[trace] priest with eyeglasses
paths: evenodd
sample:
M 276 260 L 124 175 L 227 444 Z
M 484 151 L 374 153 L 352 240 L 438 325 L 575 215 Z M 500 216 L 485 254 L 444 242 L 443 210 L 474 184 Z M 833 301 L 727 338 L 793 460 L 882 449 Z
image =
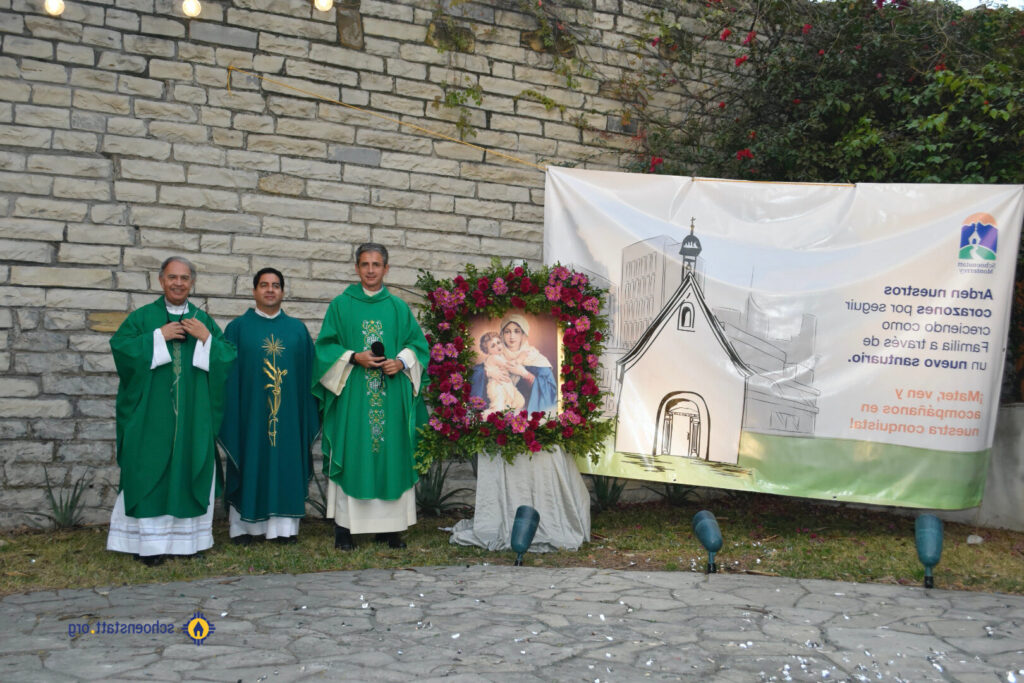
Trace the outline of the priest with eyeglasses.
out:
M 194 265 L 185 257 L 173 256 L 162 262 L 158 279 L 164 295 L 128 315 L 110 341 L 119 381 L 116 403 L 116 455 L 121 474 L 117 499 L 113 508 L 107 545 L 108 550 L 132 554 L 150 567 L 171 556 L 189 556 L 212 547 L 213 501 L 220 483 L 216 471 L 215 439 L 224 412 L 225 382 L 236 357 L 236 349 L 224 336 L 212 317 L 187 300 L 197 280 Z

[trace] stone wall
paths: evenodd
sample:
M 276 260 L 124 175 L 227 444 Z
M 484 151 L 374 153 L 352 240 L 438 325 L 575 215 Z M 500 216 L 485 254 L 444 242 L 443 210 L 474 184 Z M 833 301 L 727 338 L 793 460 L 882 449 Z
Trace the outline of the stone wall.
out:
M 107 340 L 127 312 L 152 300 L 159 290 L 155 270 L 166 255 L 187 254 L 200 268 L 195 301 L 224 324 L 249 306 L 253 271 L 272 264 L 287 275 L 286 309 L 317 331 L 326 303 L 354 278 L 353 248 L 370 239 L 390 246 L 392 265 L 389 281 L 411 302 L 418 268 L 449 276 L 467 261 L 483 264 L 493 257 L 542 260 L 543 171 L 400 126 L 409 122 L 456 137 L 460 109 L 436 105 L 444 83 L 481 87 L 483 104 L 468 103 L 467 122 L 478 130 L 472 142 L 539 165 L 549 161 L 605 168 L 622 167 L 632 143 L 615 118 L 603 114 L 616 103 L 599 96 L 600 81 L 584 77 L 573 91 L 552 69 L 552 56 L 529 47 L 538 22 L 515 1 L 447 7 L 456 27 L 472 31 L 472 53 L 440 51 L 426 42 L 440 4 L 426 0 L 344 2 L 325 14 L 305 0 L 204 0 L 201 17 L 189 21 L 170 0 L 68 0 L 62 17 L 45 15 L 42 0 L 0 0 L 0 515 L 3 527 L 43 521 L 27 512 L 46 511 L 45 472 L 59 490 L 88 475 L 87 521 L 104 521 L 115 495 L 114 398 L 117 384 Z M 635 29 L 646 8 L 623 0 L 594 0 L 575 18 L 599 37 L 590 53 L 614 76 L 623 57 L 615 48 Z M 516 97 L 528 90 L 547 99 Z

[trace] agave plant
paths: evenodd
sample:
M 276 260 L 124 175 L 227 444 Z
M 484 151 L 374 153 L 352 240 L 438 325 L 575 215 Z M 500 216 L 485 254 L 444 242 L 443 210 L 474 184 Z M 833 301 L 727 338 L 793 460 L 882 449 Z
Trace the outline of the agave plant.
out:
M 434 461 L 426 473 L 420 476 L 416 489 L 416 500 L 417 506 L 422 513 L 434 516 L 440 516 L 454 509 L 468 507 L 463 503 L 449 500 L 458 494 L 473 490 L 465 487 L 444 491 L 447 478 L 448 471 L 453 461 Z

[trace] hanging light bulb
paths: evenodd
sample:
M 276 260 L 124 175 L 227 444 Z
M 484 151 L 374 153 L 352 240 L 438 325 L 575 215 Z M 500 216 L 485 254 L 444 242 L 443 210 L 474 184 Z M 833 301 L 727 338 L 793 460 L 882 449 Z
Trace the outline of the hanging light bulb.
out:
M 201 12 L 202 8 L 199 0 L 183 0 L 182 5 L 182 10 L 185 15 L 189 17 L 197 17 Z
M 324 12 L 328 11 L 332 8 L 334 4 L 334 0 L 314 0 L 314 5 L 317 10 Z
M 64 12 L 65 4 L 63 0 L 45 0 L 44 7 L 45 11 L 52 16 L 58 16 Z

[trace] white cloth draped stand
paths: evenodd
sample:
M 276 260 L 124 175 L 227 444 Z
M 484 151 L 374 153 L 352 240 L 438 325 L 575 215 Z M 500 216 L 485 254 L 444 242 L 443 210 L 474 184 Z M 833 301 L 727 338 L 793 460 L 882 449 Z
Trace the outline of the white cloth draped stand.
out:
M 551 450 L 519 455 L 511 466 L 499 456 L 479 455 L 478 460 L 475 510 L 473 519 L 459 521 L 453 528 L 449 543 L 478 546 L 493 551 L 510 550 L 510 537 L 516 510 L 520 505 L 532 505 L 540 514 L 539 526 L 529 551 L 534 552 L 548 552 L 558 549 L 576 550 L 590 538 L 590 496 L 573 458 L 557 446 Z

